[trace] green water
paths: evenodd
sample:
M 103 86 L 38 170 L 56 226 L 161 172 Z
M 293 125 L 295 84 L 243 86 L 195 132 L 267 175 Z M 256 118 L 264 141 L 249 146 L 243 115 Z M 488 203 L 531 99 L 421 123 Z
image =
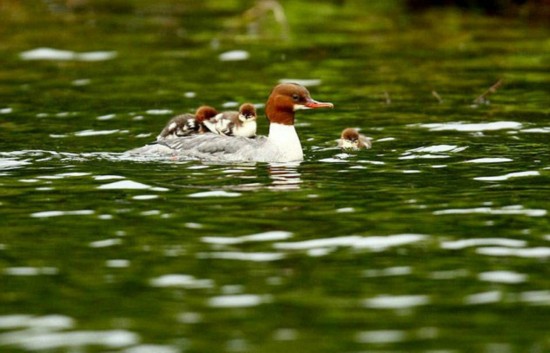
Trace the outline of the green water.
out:
M 128 2 L 100 2 L 72 13 L 56 2 L 0 3 L 0 350 L 4 352 L 405 352 L 550 352 L 550 219 L 550 156 L 549 152 L 550 28 L 523 20 L 484 17 L 449 10 L 409 15 L 395 6 L 329 2 L 283 1 L 286 23 L 276 21 L 270 12 L 247 12 L 253 2 Z M 282 79 L 316 80 L 308 87 L 315 99 L 334 102 L 335 110 L 298 112 L 298 128 L 306 158 L 301 164 L 208 164 L 195 161 L 140 161 L 124 159 L 120 153 L 152 141 L 172 114 L 191 111 L 203 103 L 220 108 L 245 101 L 264 104 L 272 87 Z M 336 140 L 344 127 L 356 127 L 373 139 L 373 149 L 347 155 L 336 148 Z M 42 47 L 70 51 L 68 60 L 24 60 L 21 54 Z M 246 60 L 221 61 L 220 54 L 235 50 L 247 51 Z M 503 84 L 480 105 L 473 101 L 499 80 Z M 82 53 L 110 52 L 112 57 L 90 62 Z M 267 121 L 259 118 L 259 134 L 267 134 Z

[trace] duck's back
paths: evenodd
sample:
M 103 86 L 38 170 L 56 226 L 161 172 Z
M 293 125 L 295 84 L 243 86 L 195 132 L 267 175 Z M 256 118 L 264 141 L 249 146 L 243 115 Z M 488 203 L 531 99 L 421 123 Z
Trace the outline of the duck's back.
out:
M 129 154 L 136 155 L 165 155 L 213 161 L 270 161 L 275 160 L 279 152 L 277 148 L 270 143 L 266 137 L 262 136 L 251 138 L 228 136 L 206 133 L 208 134 L 185 136 L 157 142 L 143 147 L 128 151 Z

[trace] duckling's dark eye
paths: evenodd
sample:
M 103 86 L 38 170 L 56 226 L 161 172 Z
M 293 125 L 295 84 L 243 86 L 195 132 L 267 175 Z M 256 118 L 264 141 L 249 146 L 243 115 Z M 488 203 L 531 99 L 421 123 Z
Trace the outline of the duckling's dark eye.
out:
M 299 100 L 299 96 L 298 94 L 294 94 L 293 93 L 292 98 L 295 102 L 298 102 Z

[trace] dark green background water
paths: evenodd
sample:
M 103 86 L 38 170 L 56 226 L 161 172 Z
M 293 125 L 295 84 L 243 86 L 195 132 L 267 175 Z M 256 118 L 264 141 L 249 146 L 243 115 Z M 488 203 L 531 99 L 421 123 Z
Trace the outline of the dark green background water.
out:
M 446 9 L 411 16 L 390 1 L 387 5 L 367 5 L 360 1 L 332 2 L 282 1 L 286 22 L 275 20 L 270 11 L 252 10 L 253 1 L 184 1 L 131 1 L 101 2 L 73 11 L 54 1 L 2 1 L 0 13 L 0 351 L 169 353 L 176 352 L 534 352 L 550 352 L 550 204 L 549 103 L 550 93 L 550 29 L 541 21 L 487 17 Z M 245 164 L 205 164 L 195 161 L 138 161 L 124 159 L 120 153 L 152 141 L 172 114 L 191 111 L 203 103 L 219 107 L 245 101 L 264 103 L 272 87 L 283 79 L 317 80 L 309 88 L 314 98 L 335 103 L 334 111 L 299 112 L 297 128 L 307 157 L 303 163 L 291 165 Z M 343 155 L 334 141 L 344 127 L 357 127 L 374 140 L 372 150 Z M 25 60 L 21 53 L 43 47 L 69 51 L 69 60 Z M 472 102 L 498 80 L 503 82 L 485 105 Z M 221 61 L 220 54 L 234 50 L 247 51 L 247 60 Z M 82 53 L 108 51 L 117 55 L 107 60 L 87 61 Z M 259 133 L 267 134 L 267 122 L 260 117 Z

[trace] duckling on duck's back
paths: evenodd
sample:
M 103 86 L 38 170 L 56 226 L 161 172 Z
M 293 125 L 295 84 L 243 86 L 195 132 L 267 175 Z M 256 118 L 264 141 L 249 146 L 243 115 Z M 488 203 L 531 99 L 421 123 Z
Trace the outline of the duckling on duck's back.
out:
M 239 111 L 230 111 L 221 113 L 204 121 L 204 125 L 212 132 L 220 135 L 233 136 L 253 137 L 256 135 L 257 125 L 256 120 L 257 118 L 255 106 L 250 103 L 246 103 L 240 106 Z
M 169 120 L 165 127 L 157 137 L 157 141 L 172 139 L 174 138 L 207 132 L 208 130 L 203 123 L 206 120 L 218 114 L 216 110 L 209 106 L 200 106 L 196 111 L 195 115 L 187 113 L 176 116 Z

